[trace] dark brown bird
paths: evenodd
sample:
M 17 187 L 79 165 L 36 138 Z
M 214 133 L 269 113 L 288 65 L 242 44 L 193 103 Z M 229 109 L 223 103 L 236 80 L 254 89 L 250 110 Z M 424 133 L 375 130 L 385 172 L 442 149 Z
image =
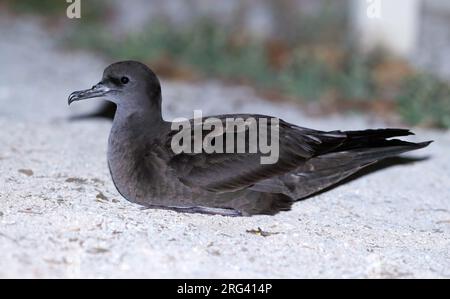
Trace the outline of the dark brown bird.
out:
M 161 109 L 161 88 L 158 78 L 148 67 L 138 62 L 126 61 L 113 64 L 105 70 L 102 81 L 91 89 L 72 93 L 69 98 L 69 103 L 85 99 L 103 97 L 117 106 L 109 140 L 107 157 L 112 178 L 116 187 L 123 197 L 132 202 L 151 208 L 169 209 L 183 212 L 217 214 L 231 216 L 245 216 L 259 214 L 275 214 L 280 211 L 289 210 L 295 201 L 309 196 L 335 184 L 367 166 L 389 157 L 428 146 L 432 142 L 412 143 L 389 138 L 412 135 L 411 131 L 400 129 L 387 129 L 356 131 L 337 131 L 327 132 L 299 127 L 279 119 L 279 160 L 274 164 L 261 164 L 262 153 L 207 153 L 203 151 L 196 153 L 176 153 L 172 150 L 171 143 L 175 133 L 172 129 L 172 123 L 163 120 Z M 225 126 L 226 118 L 253 118 L 259 123 L 264 119 L 273 119 L 266 115 L 215 115 Z

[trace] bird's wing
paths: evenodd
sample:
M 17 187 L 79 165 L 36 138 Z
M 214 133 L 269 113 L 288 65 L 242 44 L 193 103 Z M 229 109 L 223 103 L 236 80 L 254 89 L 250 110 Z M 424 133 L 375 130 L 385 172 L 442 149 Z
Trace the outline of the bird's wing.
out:
M 204 153 L 186 153 L 174 154 L 169 161 L 169 165 L 181 182 L 191 187 L 216 192 L 229 192 L 243 189 L 253 185 L 257 182 L 289 172 L 293 170 L 310 158 L 323 152 L 329 151 L 340 145 L 345 139 L 345 135 L 340 132 L 333 132 L 327 133 L 303 128 L 292 125 L 282 120 L 277 119 L 279 124 L 279 160 L 274 164 L 261 164 L 261 158 L 265 156 L 258 149 L 258 153 Z M 231 117 L 247 119 L 252 118 L 259 124 L 263 118 L 267 119 L 269 117 L 258 115 L 235 115 Z M 175 131 L 168 135 L 166 146 L 170 147 Z M 188 128 L 190 136 L 194 136 L 195 124 L 191 121 L 192 126 Z M 217 116 L 218 118 L 225 128 L 227 116 Z M 248 147 L 248 138 L 246 138 L 247 143 Z

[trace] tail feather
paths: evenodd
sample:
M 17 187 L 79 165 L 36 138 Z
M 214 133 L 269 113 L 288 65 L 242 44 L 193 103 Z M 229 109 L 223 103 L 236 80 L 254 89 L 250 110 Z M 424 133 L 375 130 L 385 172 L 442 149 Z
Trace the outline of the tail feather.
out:
M 411 131 L 403 129 L 377 129 L 379 130 L 349 131 L 345 132 L 347 139 L 332 152 L 339 152 L 352 150 L 365 149 L 369 150 L 379 148 L 386 148 L 385 152 L 391 151 L 395 155 L 396 151 L 400 153 L 418 149 L 428 146 L 432 142 L 415 143 L 394 139 L 388 139 L 390 138 L 408 136 L 415 135 Z
M 349 137 L 342 144 L 326 154 L 320 155 L 306 162 L 306 169 L 310 168 L 316 170 L 331 170 L 338 171 L 344 169 L 360 168 L 376 162 L 383 159 L 399 155 L 407 152 L 424 148 L 431 144 L 433 141 L 417 143 L 410 142 L 397 139 L 385 139 L 397 135 L 411 135 L 412 133 L 406 130 L 401 130 L 390 129 L 386 130 L 375 130 L 361 131 L 345 132 Z
M 363 147 L 336 151 L 310 159 L 303 165 L 289 174 L 280 177 L 274 180 L 266 180 L 255 185 L 252 189 L 260 191 L 274 190 L 287 195 L 294 199 L 301 199 L 316 193 L 337 183 L 364 168 L 386 158 L 389 158 L 406 152 L 423 148 L 429 145 L 432 142 L 413 143 L 397 140 L 385 140 L 370 148 L 367 144 Z
M 358 166 L 367 164 L 371 164 L 383 159 L 399 155 L 407 152 L 424 148 L 431 144 L 433 141 L 418 143 L 414 143 L 398 140 L 385 140 L 377 144 L 377 146 L 365 147 L 346 149 L 342 149 L 326 155 L 322 157 L 329 159 L 336 159 L 335 166 L 341 166 L 347 164 Z
M 395 137 L 399 137 L 415 135 L 414 133 L 407 129 L 369 129 L 371 130 L 353 131 L 349 131 L 345 132 L 349 137 L 354 139 L 358 138 L 365 139 L 385 139 Z
M 264 193 L 272 193 L 283 194 L 294 200 L 302 199 L 332 186 L 362 169 L 383 159 L 393 157 L 411 151 L 420 149 L 428 146 L 432 141 L 417 143 L 409 142 L 391 138 L 415 135 L 408 130 L 398 129 L 381 129 L 379 130 L 353 131 L 344 132 L 340 131 L 321 133 L 318 137 L 325 145 L 333 144 L 333 139 L 337 139 L 336 145 L 320 152 L 315 156 L 301 164 L 294 170 L 288 173 L 268 179 L 259 182 L 250 187 L 251 190 Z M 282 208 L 287 208 L 283 204 Z

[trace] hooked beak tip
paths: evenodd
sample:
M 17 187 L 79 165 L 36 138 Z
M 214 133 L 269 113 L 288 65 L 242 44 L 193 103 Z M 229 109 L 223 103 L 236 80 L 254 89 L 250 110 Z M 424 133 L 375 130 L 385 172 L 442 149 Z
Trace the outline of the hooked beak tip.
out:
M 73 102 L 77 101 L 78 95 L 77 97 L 76 92 L 75 92 L 71 94 L 70 95 L 68 99 L 68 106 L 70 106 Z
M 105 96 L 110 90 L 109 88 L 105 86 L 101 83 L 100 83 L 96 85 L 92 88 L 93 89 L 78 91 L 76 91 L 71 94 L 70 95 L 68 99 L 68 104 L 69 106 L 74 102 L 86 99 L 93 98 L 97 98 Z

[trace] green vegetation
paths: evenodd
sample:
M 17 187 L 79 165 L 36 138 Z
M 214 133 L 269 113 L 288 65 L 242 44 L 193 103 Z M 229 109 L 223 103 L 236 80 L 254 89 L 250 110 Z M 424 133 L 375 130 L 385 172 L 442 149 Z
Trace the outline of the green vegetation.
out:
M 118 41 L 113 35 L 98 34 L 98 29 L 90 30 L 86 28 L 71 37 L 71 42 L 80 46 L 96 50 L 116 60 L 125 59 L 136 59 L 157 67 L 169 61 L 170 65 L 181 66 L 206 77 L 215 77 L 252 84 L 259 89 L 275 90 L 282 94 L 305 101 L 320 101 L 327 105 L 327 100 L 338 106 L 341 100 L 346 102 L 347 107 L 360 106 L 374 101 L 392 103 L 406 122 L 416 125 L 450 128 L 450 101 L 449 86 L 430 75 L 418 75 L 402 62 L 392 61 L 380 51 L 365 55 L 359 54 L 350 43 L 316 44 L 317 40 L 303 40 L 301 45 L 288 45 L 278 41 L 272 43 L 252 38 L 244 33 L 236 33 L 226 28 L 220 27 L 208 20 L 203 20 L 185 28 L 175 28 L 163 22 L 153 22 L 140 33 L 130 34 Z M 408 69 L 401 72 L 389 70 L 400 68 Z
M 141 33 L 128 35 L 118 42 L 112 35 L 99 35 L 98 30 L 92 31 L 86 28 L 71 37 L 71 43 L 79 46 L 95 49 L 115 59 L 135 59 L 154 64 L 164 60 L 169 60 L 177 65 L 189 67 L 206 76 L 213 76 L 236 81 L 243 81 L 267 88 L 274 88 L 278 90 L 309 101 L 316 100 L 329 90 L 343 91 L 342 97 L 361 98 L 368 96 L 371 92 L 369 73 L 366 62 L 349 55 L 348 60 L 341 63 L 337 70 L 330 67 L 326 61 L 314 53 L 314 48 L 305 46 L 290 48 L 281 42 L 270 45 L 265 41 L 254 39 L 244 34 L 236 34 L 216 25 L 212 21 L 202 20 L 189 27 L 180 30 L 161 22 L 155 22 L 147 26 Z M 276 55 L 286 56 L 280 58 Z
M 203 19 L 184 27 L 171 25 L 165 20 L 153 20 L 141 32 L 116 36 L 105 19 L 108 12 L 106 2 L 95 1 L 95 5 L 85 6 L 83 19 L 75 25 L 76 29 L 70 32 L 65 40 L 69 45 L 97 51 L 115 60 L 132 59 L 143 61 L 155 68 L 157 72 L 167 76 L 178 76 L 181 68 L 185 80 L 186 72 L 192 76 L 214 77 L 253 85 L 259 90 L 275 91 L 280 94 L 306 102 L 318 101 L 322 107 L 335 106 L 331 111 L 354 109 L 373 109 L 374 104 L 388 107 L 381 112 L 395 109 L 409 124 L 450 128 L 450 87 L 432 76 L 417 73 L 404 62 L 393 60 L 380 51 L 364 55 L 358 52 L 346 31 L 346 12 L 338 9 L 324 9 L 319 15 L 294 17 L 278 31 L 283 34 L 277 40 L 260 40 L 237 28 L 218 25 L 214 20 Z M 39 1 L 25 0 L 0 0 L 9 4 L 16 10 L 48 15 L 66 8 L 66 1 L 43 0 Z M 276 17 L 283 19 L 289 13 L 289 7 L 274 7 Z
M 450 128 L 450 86 L 433 78 L 432 76 L 423 74 L 418 74 L 405 80 L 400 92 L 397 97 L 400 114 L 409 122 L 416 125 L 419 124 L 433 127 Z
M 38 0 L 40 1 L 32 0 L 0 0 L 0 4 L 5 3 L 9 7 L 15 11 L 21 13 L 29 13 L 47 15 L 51 15 L 56 14 L 61 11 L 65 11 L 67 5 L 66 1 L 44 0 Z

